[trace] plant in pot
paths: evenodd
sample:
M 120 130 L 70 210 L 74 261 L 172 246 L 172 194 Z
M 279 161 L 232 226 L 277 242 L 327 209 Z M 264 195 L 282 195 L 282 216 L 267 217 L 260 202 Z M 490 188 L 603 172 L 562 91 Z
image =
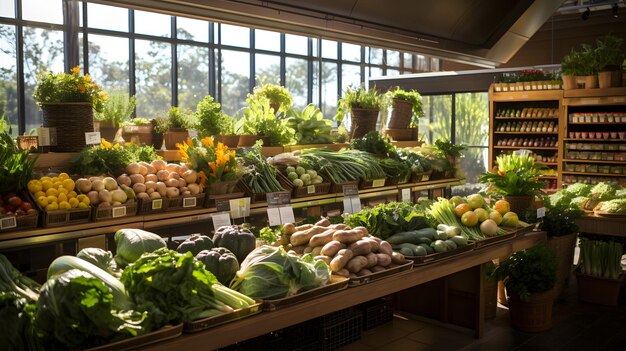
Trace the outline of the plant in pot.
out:
M 210 136 L 215 137 L 224 144 L 229 147 L 236 147 L 240 137 L 234 133 L 234 123 L 232 119 L 221 110 L 221 105 L 215 101 L 211 96 L 207 95 L 203 100 L 198 103 L 195 114 L 194 114 L 196 122 L 195 129 L 198 133 L 198 137 L 202 138 Z
M 407 91 L 399 88 L 386 92 L 386 97 L 391 100 L 392 108 L 391 116 L 387 125 L 386 133 L 394 140 L 413 140 L 417 139 L 419 118 L 424 116 L 420 94 L 414 90 Z
M 150 120 L 146 118 L 133 118 L 121 124 L 122 128 L 122 137 L 124 141 L 129 141 L 134 143 L 138 145 L 144 144 L 148 145 L 152 145 L 153 139 L 153 126 Z
M 598 77 L 597 73 L 599 69 L 598 65 L 599 63 L 598 59 L 597 50 L 591 45 L 587 44 L 583 44 L 581 50 L 580 55 L 581 63 L 581 69 L 578 76 L 576 78 L 576 82 L 577 86 L 586 89 L 593 89 L 598 88 Z
M 596 60 L 597 58 L 599 88 L 620 87 L 622 83 L 622 68 L 624 61 L 626 58 L 626 53 L 623 48 L 623 39 L 609 34 L 596 40 Z
M 265 84 L 261 86 L 256 86 L 253 91 L 253 98 L 257 99 L 260 98 L 265 98 L 269 100 L 270 106 L 274 111 L 274 114 L 283 113 L 287 111 L 292 107 L 293 103 L 293 99 L 291 94 L 288 89 L 282 86 L 271 84 Z
M 57 143 L 49 148 L 54 152 L 78 152 L 85 146 L 85 133 L 94 131 L 93 124 L 93 111 L 99 112 L 103 110 L 104 104 L 108 97 L 106 93 L 98 84 L 94 82 L 88 74 L 80 75 L 80 69 L 78 66 L 71 69 L 71 73 L 59 73 L 45 72 L 37 76 L 38 82 L 33 95 L 43 113 L 43 127 L 56 129 Z
M 133 96 L 129 97 L 128 94 L 117 91 L 109 94 L 108 100 L 103 103 L 103 110 L 94 112 L 94 119 L 98 122 L 101 135 L 101 137 L 107 140 L 117 141 L 121 141 L 122 135 L 120 129 L 133 113 L 136 105 L 136 98 Z
M 346 90 L 343 97 L 338 102 L 337 113 L 334 118 L 339 123 L 343 123 L 346 112 L 350 112 L 350 138 L 359 138 L 363 136 L 368 132 L 376 129 L 378 118 L 380 111 L 386 109 L 387 105 L 387 99 L 374 88 L 367 90 L 362 86 L 356 87 L 349 85 Z
M 561 67 L 563 84 L 563 89 L 567 90 L 576 89 L 577 87 L 576 80 L 576 76 L 581 76 L 584 69 L 584 65 L 583 59 L 581 53 L 573 49 L 569 53 L 564 56 L 561 63 Z
M 277 118 L 273 111 L 267 98 L 249 96 L 247 100 L 249 106 L 244 109 L 244 115 L 237 123 L 235 128 L 240 135 L 239 147 L 249 147 L 254 145 L 257 140 L 262 139 L 265 146 L 278 146 L 293 143 L 294 134 L 294 130 L 288 127 L 286 119 Z
M 539 332 L 549 330 L 552 326 L 552 309 L 554 298 L 553 288 L 555 284 L 556 259 L 553 252 L 543 245 L 540 245 L 529 249 L 513 253 L 509 259 L 500 263 L 494 270 L 494 278 L 503 281 L 508 295 L 508 304 L 512 328 L 526 332 Z
M 238 162 L 234 151 L 220 141 L 216 143 L 212 137 L 205 137 L 199 140 L 195 139 L 189 139 L 185 142 L 177 144 L 179 154 L 182 162 L 186 164 L 189 168 L 195 170 L 201 179 L 200 185 L 206 186 L 208 194 L 215 195 L 229 194 L 233 192 L 238 181 L 242 174 L 242 167 Z
M 490 185 L 486 193 L 491 194 L 501 195 L 509 202 L 511 211 L 520 214 L 524 213 L 526 209 L 530 208 L 534 202 L 535 196 L 544 193 L 540 190 L 546 188 L 546 182 L 542 180 L 539 171 L 545 166 L 535 163 L 533 155 L 519 155 L 514 153 L 510 154 L 499 155 L 496 159 L 496 169 L 492 171 L 483 173 L 478 179 L 479 183 L 484 183 Z
M 188 129 L 193 126 L 191 111 L 187 110 L 181 110 L 177 107 L 173 106 L 168 110 L 166 119 L 161 119 L 157 118 L 155 129 L 158 133 L 163 134 L 164 142 L 166 149 L 171 150 L 176 150 L 176 143 L 183 143 L 188 138 L 189 134 Z
M 577 279 L 578 287 L 578 298 L 582 301 L 611 306 L 618 305 L 619 292 L 624 276 L 621 265 L 621 259 L 624 252 L 623 244 L 612 241 L 610 242 L 581 238 L 579 245 L 580 249 L 579 264 L 578 268 L 574 273 Z

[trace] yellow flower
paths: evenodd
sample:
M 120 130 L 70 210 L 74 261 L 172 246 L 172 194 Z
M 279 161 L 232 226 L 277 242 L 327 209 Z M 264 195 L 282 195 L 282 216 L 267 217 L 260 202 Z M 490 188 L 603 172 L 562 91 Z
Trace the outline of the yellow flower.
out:
M 119 145 L 121 144 L 117 143 L 112 147 L 115 149 L 119 148 L 121 146 Z
M 90 82 L 91 80 L 91 78 L 87 72 L 84 76 L 84 80 L 87 82 Z
M 72 74 L 79 74 L 80 72 L 80 67 L 78 66 L 76 66 L 72 68 L 71 71 Z
M 193 146 L 193 143 L 191 138 L 187 138 L 186 143 L 188 146 Z
M 111 143 L 107 141 L 103 138 L 101 138 L 101 148 L 104 149 L 110 149 L 112 145 L 111 144 Z
M 214 147 L 214 141 L 212 137 L 206 137 L 202 139 L 201 138 L 201 142 L 204 146 L 209 147 Z

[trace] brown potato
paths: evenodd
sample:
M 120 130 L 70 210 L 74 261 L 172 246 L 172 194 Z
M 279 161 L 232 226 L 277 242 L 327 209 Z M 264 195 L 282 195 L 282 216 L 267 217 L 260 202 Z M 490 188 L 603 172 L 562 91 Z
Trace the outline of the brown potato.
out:
M 346 249 L 341 249 L 337 254 L 331 261 L 330 265 L 331 271 L 336 272 L 337 272 L 344 268 L 348 262 L 352 259 L 353 255 L 352 251 L 350 251 Z
M 362 277 L 367 275 L 371 275 L 373 272 L 366 268 L 365 268 L 355 274 L 357 274 L 357 276 Z
M 340 271 L 333 273 L 347 278 L 351 277 L 350 276 L 350 275 L 349 271 L 345 269 L 341 269 Z
M 341 242 L 345 244 L 350 244 L 355 242 L 362 238 L 362 234 L 360 231 L 356 230 L 337 230 L 333 235 L 333 240 L 335 240 Z
M 405 259 L 404 255 L 401 254 L 397 252 L 393 252 L 391 257 L 392 261 L 392 263 L 397 264 L 402 264 L 406 263 L 406 259 Z
M 366 255 L 370 253 L 371 251 L 371 245 L 369 241 L 361 239 L 356 242 L 353 243 L 348 246 L 348 249 L 352 251 L 355 256 L 362 255 Z
M 322 247 L 321 254 L 324 255 L 328 256 L 333 257 L 341 250 L 346 248 L 346 245 L 338 241 L 331 241 Z
M 377 265 L 379 261 L 376 253 L 370 253 L 365 256 L 367 258 L 368 262 L 366 268 L 371 268 Z
M 333 240 L 332 238 L 333 234 L 336 230 L 334 229 L 328 229 L 323 232 L 312 236 L 308 244 L 314 247 L 317 246 L 322 246 Z
M 381 241 L 380 243 L 380 247 L 379 252 L 391 256 L 393 252 L 391 245 L 387 242 L 385 241 Z
M 295 246 L 308 244 L 310 240 L 313 235 L 321 233 L 327 230 L 327 227 L 314 226 L 309 229 L 295 232 L 291 235 L 290 240 L 291 244 Z
M 379 253 L 377 254 L 376 254 L 378 261 L 377 260 L 378 265 L 385 267 L 389 266 L 392 262 L 392 257 L 386 254 Z
M 364 257 L 366 256 L 358 256 L 354 257 L 350 260 L 348 262 L 345 266 L 346 269 L 352 273 L 356 273 L 363 269 L 367 266 L 368 262 L 367 258 Z
M 374 273 L 380 272 L 386 270 L 386 268 L 378 265 L 377 265 L 373 267 L 372 266 L 371 271 Z

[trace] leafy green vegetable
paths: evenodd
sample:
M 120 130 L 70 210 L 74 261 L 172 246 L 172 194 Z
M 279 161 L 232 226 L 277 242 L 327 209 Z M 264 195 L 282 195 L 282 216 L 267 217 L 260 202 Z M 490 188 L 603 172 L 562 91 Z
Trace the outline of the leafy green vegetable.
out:
M 384 171 L 380 166 L 377 159 L 367 152 L 356 150 L 342 150 L 338 152 L 334 152 L 327 149 L 307 149 L 302 151 L 300 156 L 302 161 L 308 168 L 316 170 L 319 174 L 337 184 L 344 183 L 361 179 L 365 180 L 385 178 L 386 176 Z
M 244 116 L 237 122 L 236 129 L 240 134 L 262 135 L 268 139 L 268 146 L 274 146 L 287 145 L 293 143 L 294 130 L 288 127 L 286 119 L 279 119 L 275 114 L 273 110 L 270 106 L 270 100 L 261 96 L 257 98 L 252 98 L 249 96 L 246 100 L 248 104 L 244 111 Z
M 92 146 L 87 146 L 71 160 L 70 169 L 73 173 L 84 175 L 94 175 L 111 174 L 118 175 L 124 172 L 126 166 L 130 163 L 142 161 L 149 162 L 161 158 L 157 155 L 153 146 L 143 145 L 139 146 L 134 143 L 127 143 L 123 145 L 113 146 L 108 142 L 104 142 L 100 145 Z
M 287 122 L 287 126 L 295 131 L 295 141 L 297 145 L 322 144 L 327 144 L 333 142 L 331 133 L 332 129 L 332 121 L 328 119 L 324 119 L 323 115 L 320 109 L 312 104 L 308 104 L 301 112 L 291 109 L 286 113 Z
M 246 170 L 241 180 L 246 183 L 253 193 L 257 194 L 271 192 L 283 191 L 283 188 L 277 179 L 278 175 L 276 168 L 269 164 L 264 155 L 263 157 L 261 143 L 257 142 L 252 148 L 243 150 L 243 159 Z
M 532 248 L 516 252 L 508 259 L 497 266 L 494 272 L 494 277 L 503 281 L 507 289 L 518 294 L 523 299 L 527 299 L 530 294 L 548 291 L 553 287 L 556 281 L 556 258 L 554 253 L 544 245 L 540 245 Z
M 588 197 L 591 193 L 591 191 L 590 191 L 593 186 L 589 184 L 581 183 L 576 183 L 566 187 L 562 192 L 573 195 L 573 197 L 577 197 L 582 196 Z
M 581 272 L 584 274 L 613 279 L 617 279 L 622 272 L 621 263 L 621 259 L 623 252 L 623 245 L 616 242 L 608 242 L 593 240 L 582 238 L 579 243 L 580 251 L 580 262 Z
M 84 248 L 76 254 L 76 257 L 86 261 L 111 274 L 116 275 L 120 273 L 113 258 L 113 254 L 109 251 L 104 250 L 99 248 Z
M 72 269 L 49 279 L 42 288 L 41 294 L 37 303 L 33 325 L 36 337 L 41 345 L 47 350 L 62 350 L 84 348 L 100 345 L 140 334 L 150 329 L 146 323 L 147 314 L 133 311 L 116 311 L 113 306 L 113 296 L 110 289 L 99 279 L 88 273 L 76 269 Z
M 40 285 L 31 279 L 23 275 L 16 269 L 13 266 L 4 255 L 0 254 L 0 292 L 14 293 L 18 296 L 25 299 L 30 302 L 38 300 Z
M 590 189 L 590 193 L 597 196 L 597 201 L 605 201 L 610 200 L 615 198 L 617 190 L 622 189 L 619 186 L 602 182 L 600 182 L 594 186 Z
M 10 191 L 23 190 L 26 186 L 27 182 L 32 178 L 32 171 L 38 156 L 30 157 L 28 150 L 19 150 L 11 135 L 4 131 L 0 131 L 0 163 L 3 167 L 0 167 L 0 193 L 4 193 Z
M 391 158 L 386 158 L 379 161 L 381 167 L 389 178 L 397 178 L 401 180 L 407 179 L 410 175 L 411 169 L 408 163 L 397 159 Z
M 370 208 L 366 208 L 357 213 L 351 214 L 345 219 L 345 223 L 351 227 L 362 226 L 366 228 L 371 235 L 384 239 L 398 232 L 405 232 L 430 227 L 425 217 L 424 213 L 419 211 L 412 205 L 400 202 L 393 202 L 386 204 L 381 204 L 375 207 Z
M 396 149 L 394 145 L 390 143 L 389 139 L 388 137 L 384 137 L 377 131 L 370 131 L 360 138 L 353 139 L 351 142 L 351 148 L 357 150 L 365 151 L 374 154 L 378 154 L 390 156 L 395 156 Z
M 29 341 L 29 330 L 31 318 L 29 310 L 32 310 L 33 305 L 28 303 L 27 300 L 12 292 L 0 292 L 0 330 L 3 330 L 0 334 L 0 345 L 7 350 L 21 351 L 28 350 L 27 345 Z
M 121 229 L 115 233 L 114 238 L 117 250 L 114 260 L 121 268 L 137 260 L 143 253 L 155 251 L 156 249 L 167 247 L 166 243 L 159 235 L 139 229 Z
M 248 296 L 261 299 L 275 299 L 290 296 L 302 291 L 309 290 L 326 284 L 330 278 L 330 270 L 327 264 L 320 260 L 314 260 L 311 255 L 298 256 L 287 252 L 281 247 L 262 246 L 250 253 L 242 263 L 240 269 L 231 283 L 231 287 Z
M 603 212 L 615 214 L 626 214 L 626 198 L 620 198 L 602 202 L 594 209 L 596 209 Z
M 163 248 L 153 252 L 145 253 L 122 273 L 121 281 L 137 305 L 139 309 L 148 311 L 152 320 L 155 325 L 164 325 L 169 322 L 187 322 L 220 314 L 249 306 L 253 300 L 221 285 L 213 274 L 205 269 L 204 264 L 193 257 L 189 251 L 183 254 Z

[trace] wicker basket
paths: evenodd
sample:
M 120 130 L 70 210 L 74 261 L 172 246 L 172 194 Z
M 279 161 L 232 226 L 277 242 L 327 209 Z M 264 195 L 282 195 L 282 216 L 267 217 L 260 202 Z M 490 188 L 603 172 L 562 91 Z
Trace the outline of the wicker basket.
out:
M 417 140 L 418 136 L 418 128 L 408 128 L 400 129 L 388 128 L 383 132 L 387 135 L 394 141 L 413 141 Z
M 359 138 L 363 137 L 367 132 L 376 130 L 376 125 L 378 120 L 379 110 L 377 109 L 369 109 L 351 108 L 351 127 L 350 136 L 352 139 Z
M 383 178 L 379 179 L 375 179 L 361 180 L 359 183 L 359 189 L 369 189 L 383 187 L 387 185 L 387 180 L 386 178 Z
M 388 125 L 389 128 L 398 129 L 404 129 L 408 128 L 411 122 L 412 117 L 412 113 L 413 103 L 409 101 L 398 99 L 393 99 L 393 108 Z
M 88 102 L 84 103 L 41 103 L 41 108 L 43 112 L 43 126 L 49 128 L 56 128 L 56 145 L 52 145 L 50 149 L 53 152 L 79 152 L 86 146 L 85 133 L 94 131 L 93 120 L 93 111 L 91 103 Z
M 319 184 L 300 187 L 294 187 L 293 189 L 292 196 L 295 198 L 306 197 L 311 196 L 324 195 L 329 193 L 331 186 L 331 182 L 325 181 Z
M 204 193 L 200 193 L 195 195 L 180 196 L 173 198 L 164 198 L 164 210 L 168 211 L 189 210 L 198 208 L 203 207 L 206 194 Z
M 416 183 L 429 181 L 431 179 L 432 171 L 431 169 L 431 171 L 418 173 L 412 173 L 410 180 L 410 183 Z
M 164 212 L 165 208 L 165 199 L 161 198 L 155 199 L 149 198 L 151 199 L 138 199 L 138 209 L 137 214 L 152 214 Z
M 26 215 L 18 216 L 0 216 L 0 233 L 5 232 L 19 230 L 23 230 L 27 229 L 36 228 L 38 223 L 38 212 L 34 212 L 36 213 Z
M 266 193 L 253 193 L 252 191 L 244 181 L 240 180 L 239 186 L 244 192 L 247 196 L 251 198 L 251 203 L 266 202 Z M 285 191 L 292 192 L 293 186 L 288 178 L 287 178 L 278 171 L 277 176 L 278 181 Z
M 349 181 L 351 182 L 341 183 L 337 183 L 331 182 L 331 188 L 330 193 L 343 193 L 343 187 L 347 185 L 357 185 L 358 187 L 359 182 L 357 181 Z
M 119 218 L 135 216 L 137 212 L 138 207 L 136 202 L 119 205 L 99 208 L 100 207 L 94 206 L 92 208 L 92 217 L 94 221 L 99 221 L 111 219 L 115 218 Z

